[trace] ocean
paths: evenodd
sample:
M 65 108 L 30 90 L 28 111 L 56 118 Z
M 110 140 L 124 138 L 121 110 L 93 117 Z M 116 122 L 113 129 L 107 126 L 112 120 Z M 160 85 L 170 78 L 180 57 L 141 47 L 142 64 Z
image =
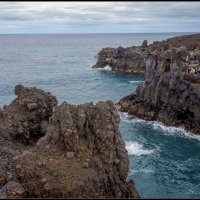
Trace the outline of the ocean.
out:
M 72 104 L 79 104 L 87 102 L 97 102 L 101 100 L 111 100 L 115 103 L 125 96 L 135 91 L 138 85 L 143 83 L 144 79 L 142 76 L 126 75 L 111 72 L 109 68 L 103 69 L 92 69 L 91 67 L 96 61 L 95 55 L 104 47 L 111 47 L 141 45 L 145 38 L 150 44 L 154 41 L 161 41 L 168 38 L 181 35 L 185 33 L 158 33 L 140 34 L 62 34 L 10 35 L 0 35 L 0 108 L 9 103 L 15 98 L 14 91 L 15 85 L 20 84 L 27 86 L 35 86 L 51 93 L 57 97 L 59 104 L 66 101 Z M 129 156 L 130 166 L 128 179 L 134 180 L 136 188 L 142 198 L 200 198 L 200 136 L 196 136 L 189 133 L 180 128 L 171 127 L 167 127 L 160 123 L 156 122 L 148 122 L 129 115 L 126 113 L 120 113 L 120 131 L 125 141 Z

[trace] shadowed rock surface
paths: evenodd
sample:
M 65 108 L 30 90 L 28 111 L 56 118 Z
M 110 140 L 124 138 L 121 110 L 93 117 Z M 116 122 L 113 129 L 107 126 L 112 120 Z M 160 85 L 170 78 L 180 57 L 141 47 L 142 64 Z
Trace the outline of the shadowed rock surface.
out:
M 132 181 L 127 182 L 129 162 L 127 153 L 124 142 L 119 131 L 119 115 L 111 101 L 103 102 L 98 102 L 95 106 L 91 103 L 75 106 L 64 102 L 60 105 L 56 106 L 57 102 L 56 98 L 50 94 L 35 88 L 27 88 L 20 85 L 15 87 L 15 92 L 18 96 L 11 104 L 0 110 L 0 139 L 0 157 L 1 161 L 0 168 L 0 197 L 66 197 L 92 198 L 109 197 L 113 198 L 118 197 L 127 197 L 138 198 L 139 196 Z
M 188 74 L 187 72 L 188 68 L 200 68 L 200 34 L 194 34 L 196 35 L 183 36 L 170 39 L 160 42 L 155 42 L 148 46 L 148 56 L 146 63 L 145 83 L 137 88 L 136 92 L 126 97 L 122 98 L 119 102 L 122 110 L 142 118 L 149 120 L 157 120 L 163 122 L 168 125 L 183 126 L 185 129 L 197 134 L 200 134 L 200 84 L 200 75 L 196 74 Z
M 135 74 L 137 75 L 142 74 L 142 76 L 145 72 L 145 60 L 147 56 L 147 41 L 145 40 L 142 45 L 143 46 L 136 46 L 124 48 L 123 47 L 113 48 L 104 48 L 98 53 L 97 57 L 97 61 L 93 68 L 103 68 L 107 66 L 111 66 L 112 71 L 128 74 Z

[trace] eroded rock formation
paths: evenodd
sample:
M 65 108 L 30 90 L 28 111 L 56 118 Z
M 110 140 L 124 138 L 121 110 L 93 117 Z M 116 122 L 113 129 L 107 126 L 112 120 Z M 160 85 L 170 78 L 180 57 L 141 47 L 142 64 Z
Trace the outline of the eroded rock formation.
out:
M 127 153 L 124 142 L 119 131 L 119 123 L 120 119 L 117 111 L 111 101 L 103 102 L 98 102 L 95 106 L 91 103 L 75 106 L 64 102 L 60 105 L 56 106 L 57 102 L 56 98 L 50 94 L 35 88 L 26 88 L 20 85 L 15 87 L 15 92 L 18 96 L 11 104 L 0 110 L 0 157 L 1 161 L 0 166 L 0 198 L 9 197 L 66 197 L 93 198 L 108 197 L 115 198 L 128 197 L 137 198 L 139 197 L 132 181 L 127 182 L 126 180 L 128 173 L 129 162 Z
M 98 53 L 97 57 L 97 61 L 93 68 L 103 68 L 107 66 L 111 67 L 112 71 L 128 74 L 144 75 L 145 71 L 146 61 L 147 54 L 147 50 L 146 52 L 148 45 L 146 39 L 141 46 L 136 46 L 124 48 L 123 47 L 113 48 L 104 48 Z
M 4 107 L 4 109 L 0 109 L 0 161 L 1 159 L 0 168 L 0 188 L 7 182 L 14 179 L 13 171 L 14 163 L 12 157 L 21 154 L 24 149 L 34 148 L 34 145 L 40 137 L 44 135 L 45 131 L 45 125 L 48 124 L 49 118 L 52 114 L 54 106 L 57 104 L 56 98 L 50 94 L 38 89 L 34 88 L 27 88 L 20 85 L 15 86 L 15 93 L 18 97 L 9 105 Z
M 200 134 L 200 84 L 200 75 L 193 73 L 188 75 L 188 69 L 193 68 L 192 70 L 200 68 L 199 56 L 200 42 L 200 33 L 195 35 L 183 36 L 170 39 L 160 42 L 155 42 L 148 47 L 148 56 L 146 63 L 145 83 L 137 88 L 136 92 L 120 100 L 119 104 L 122 110 L 148 120 L 157 120 L 163 122 L 168 125 L 182 126 L 186 129 L 198 134 Z

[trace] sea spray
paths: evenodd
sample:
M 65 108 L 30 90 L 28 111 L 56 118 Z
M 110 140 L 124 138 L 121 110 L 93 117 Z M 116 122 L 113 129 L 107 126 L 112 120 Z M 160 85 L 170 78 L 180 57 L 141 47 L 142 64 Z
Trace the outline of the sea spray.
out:
M 103 68 L 94 68 L 101 71 L 112 71 L 111 67 L 108 65 L 107 65 Z
M 144 81 L 138 81 L 137 81 L 132 80 L 127 82 L 131 83 L 144 83 Z
M 143 145 L 139 144 L 140 143 L 133 141 L 135 142 L 131 141 L 124 142 L 126 143 L 126 148 L 128 152 L 128 155 L 132 155 L 136 156 L 147 155 L 151 154 L 155 151 L 153 150 L 144 149 Z
M 167 126 L 162 123 L 163 122 L 153 121 L 148 121 L 135 117 L 137 116 L 129 115 L 128 113 L 124 112 L 119 112 L 121 120 L 122 121 L 126 123 L 133 124 L 133 125 L 136 124 L 141 123 L 151 127 L 154 130 L 156 130 L 163 134 L 168 135 L 170 135 L 176 137 L 185 137 L 190 139 L 194 139 L 200 141 L 200 135 L 196 135 L 192 133 L 187 131 L 183 128 L 181 127 Z

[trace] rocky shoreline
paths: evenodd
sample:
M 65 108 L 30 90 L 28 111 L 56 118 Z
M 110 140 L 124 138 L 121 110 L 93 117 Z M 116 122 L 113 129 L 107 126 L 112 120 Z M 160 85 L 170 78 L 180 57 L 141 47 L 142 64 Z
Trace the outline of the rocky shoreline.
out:
M 142 45 L 143 46 L 134 46 L 125 48 L 121 47 L 115 48 L 104 48 L 100 51 L 96 57 L 97 57 L 97 61 L 95 65 L 93 65 L 93 68 L 103 68 L 107 66 L 111 67 L 112 71 L 126 74 L 143 75 L 145 74 L 146 61 L 147 55 L 148 57 L 147 46 L 147 41 L 145 40 Z
M 200 74 L 198 74 L 200 69 L 200 34 L 182 36 L 173 38 L 160 42 L 155 42 L 147 47 L 148 56 L 145 60 L 146 64 L 145 77 L 145 83 L 137 88 L 136 92 L 129 95 L 121 99 L 117 105 L 118 110 L 129 112 L 128 113 L 147 120 L 155 120 L 160 121 L 167 125 L 178 126 L 184 127 L 186 130 L 196 134 L 200 134 Z
M 124 142 L 119 131 L 119 127 L 120 117 L 114 105 L 111 101 L 103 102 L 99 102 L 95 105 L 88 103 L 76 106 L 64 102 L 59 106 L 56 97 L 52 95 L 34 87 L 29 88 L 18 85 L 15 88 L 16 99 L 7 106 L 0 110 L 0 198 L 15 198 L 19 197 L 38 198 L 114 198 L 140 198 L 132 181 L 126 181 L 128 174 L 129 162 L 127 153 Z

